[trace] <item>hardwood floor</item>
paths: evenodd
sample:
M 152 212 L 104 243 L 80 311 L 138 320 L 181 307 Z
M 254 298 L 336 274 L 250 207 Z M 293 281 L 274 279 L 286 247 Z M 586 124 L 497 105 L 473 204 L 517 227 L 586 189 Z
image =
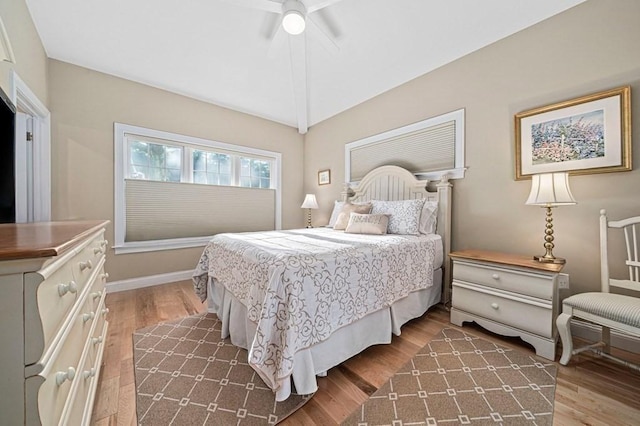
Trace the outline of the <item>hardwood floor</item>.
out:
M 110 325 L 94 409 L 94 425 L 136 425 L 132 337 L 133 330 L 160 322 L 195 314 L 207 310 L 194 294 L 191 282 L 187 281 L 123 292 L 109 294 L 106 300 Z M 281 425 L 328 425 L 337 424 L 344 419 L 364 401 L 438 332 L 444 327 L 456 327 L 449 323 L 448 312 L 436 307 L 420 318 L 411 321 L 403 327 L 401 336 L 394 336 L 392 344 L 374 346 L 329 371 L 327 377 L 317 379 L 319 388 L 313 399 L 284 421 Z M 640 424 L 640 399 L 637 394 L 640 387 L 640 374 L 612 362 L 597 358 L 589 354 L 582 354 L 573 358 L 569 366 L 559 366 L 555 399 L 554 425 L 625 425 Z M 480 327 L 465 324 L 463 329 L 491 341 L 532 353 L 531 347 L 516 338 L 505 338 L 485 331 Z M 640 362 L 640 355 L 624 353 L 624 357 Z

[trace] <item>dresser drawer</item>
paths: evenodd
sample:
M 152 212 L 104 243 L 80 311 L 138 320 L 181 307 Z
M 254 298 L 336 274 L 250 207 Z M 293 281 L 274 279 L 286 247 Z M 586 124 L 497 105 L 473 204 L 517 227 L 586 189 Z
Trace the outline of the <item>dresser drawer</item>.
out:
M 68 398 L 71 389 L 75 381 L 79 379 L 80 368 L 79 364 L 81 356 L 94 320 L 91 318 L 90 311 L 85 313 L 84 309 L 74 316 L 70 330 L 59 350 L 50 363 L 46 365 L 41 375 L 45 379 L 38 392 L 38 411 L 46 414 L 46 418 L 42 415 L 41 420 L 43 425 L 57 424 Z
M 493 291 L 489 288 L 471 285 L 453 281 L 453 294 L 454 308 L 504 324 L 544 337 L 553 338 L 552 311 L 553 307 L 551 302 L 529 300 L 510 294 Z
M 78 290 L 75 294 L 68 292 L 61 296 L 57 285 L 52 287 L 51 282 L 44 282 L 39 288 L 38 295 L 47 295 L 55 302 L 50 302 L 47 308 L 43 307 L 49 317 L 43 317 L 41 327 L 36 323 L 27 328 L 26 333 L 32 339 L 25 342 L 25 364 L 30 365 L 37 363 L 46 363 L 51 356 L 57 345 L 59 345 L 71 323 L 73 315 L 79 310 L 91 308 L 91 304 L 95 305 L 102 293 L 101 291 L 104 287 L 104 266 L 105 258 L 103 255 L 92 267 L 92 273 L 87 281 L 82 284 L 82 291 Z M 73 297 L 74 304 L 67 308 L 67 297 Z M 100 292 L 98 299 L 90 293 Z M 54 298 L 58 298 L 57 303 Z M 43 299 L 42 303 L 46 303 Z
M 495 265 L 486 266 L 484 265 L 461 261 L 455 261 L 453 271 L 453 279 L 457 281 L 461 281 L 478 284 L 497 289 L 521 294 L 547 300 L 552 300 L 555 292 L 555 279 L 553 276 L 540 274 L 522 270 L 502 268 Z
M 96 308 L 101 314 L 96 316 L 94 329 L 86 343 L 85 350 L 82 360 L 82 365 L 78 368 L 77 377 L 74 381 L 72 389 L 61 418 L 60 424 L 69 425 L 88 425 L 90 421 L 100 368 L 104 346 L 104 340 L 106 337 L 107 328 L 105 318 L 105 314 L 104 297 L 99 300 Z
M 80 248 L 77 256 L 70 262 L 74 278 L 80 287 L 85 285 L 96 267 L 99 261 L 105 257 L 106 247 L 107 242 L 104 238 L 104 232 L 100 232 L 90 238 L 86 246 Z
M 97 268 L 101 268 L 105 258 L 106 242 L 103 237 L 104 230 L 96 233 L 75 249 L 67 253 L 38 272 L 26 274 L 25 279 L 28 288 L 34 288 L 36 292 L 36 300 L 25 299 L 25 313 L 27 317 L 39 317 L 39 321 L 27 321 L 25 325 L 25 334 L 30 337 L 25 348 L 25 365 L 35 364 L 51 346 L 55 344 L 54 340 L 59 338 L 60 332 L 68 323 L 79 299 Z

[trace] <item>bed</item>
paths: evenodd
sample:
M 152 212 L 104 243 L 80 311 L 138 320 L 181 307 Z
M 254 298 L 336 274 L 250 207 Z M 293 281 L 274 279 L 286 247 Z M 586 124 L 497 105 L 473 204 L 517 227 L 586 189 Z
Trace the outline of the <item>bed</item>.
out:
M 445 177 L 433 185 L 433 192 L 427 190 L 427 182 L 396 166 L 384 166 L 371 171 L 356 185 L 345 185 L 342 202 L 352 206 L 373 201 L 372 209 L 379 208 L 389 221 L 389 229 L 400 233 L 375 235 L 352 232 L 357 214 L 351 214 L 347 232 L 329 227 L 217 235 L 206 246 L 195 270 L 193 278 L 196 293 L 221 320 L 223 337 L 230 337 L 232 343 L 249 350 L 249 362 L 269 387 L 275 391 L 278 402 L 286 399 L 291 393 L 310 394 L 317 390 L 316 377 L 372 345 L 390 343 L 392 334 L 400 335 L 402 324 L 424 314 L 430 306 L 449 300 L 449 269 L 451 198 L 451 186 Z M 420 217 L 425 219 L 427 204 L 438 206 L 431 210 L 431 230 L 426 233 L 413 233 L 414 225 L 399 221 L 408 210 L 407 218 L 413 218 L 418 204 L 424 209 Z M 383 209 L 401 206 L 404 210 L 394 216 Z M 336 203 L 334 213 L 343 207 Z M 374 219 L 374 214 L 360 216 Z

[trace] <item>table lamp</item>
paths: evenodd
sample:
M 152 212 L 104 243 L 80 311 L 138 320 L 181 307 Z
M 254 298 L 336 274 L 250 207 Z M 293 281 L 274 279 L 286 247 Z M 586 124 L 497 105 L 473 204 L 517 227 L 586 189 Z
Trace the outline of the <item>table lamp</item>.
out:
M 566 260 L 554 256 L 552 251 L 554 246 L 552 208 L 557 206 L 577 204 L 570 190 L 568 180 L 568 173 L 563 172 L 533 175 L 530 195 L 526 202 L 527 205 L 536 205 L 546 208 L 546 214 L 545 241 L 544 246 L 546 250 L 545 254 L 541 256 L 534 256 L 534 260 L 544 263 L 549 263 L 564 264 Z
M 314 194 L 306 194 L 305 198 L 301 206 L 301 208 L 306 208 L 307 210 L 307 228 L 312 228 L 311 217 L 311 209 L 318 209 L 318 205 Z

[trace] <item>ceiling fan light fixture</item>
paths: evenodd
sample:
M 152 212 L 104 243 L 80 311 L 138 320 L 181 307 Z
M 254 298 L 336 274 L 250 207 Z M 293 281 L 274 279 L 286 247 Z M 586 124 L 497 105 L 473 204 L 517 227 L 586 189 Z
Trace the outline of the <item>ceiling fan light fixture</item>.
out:
M 288 0 L 283 3 L 283 15 L 282 24 L 283 28 L 288 34 L 295 35 L 301 34 L 305 29 L 306 24 L 305 19 L 305 15 L 306 11 L 304 5 L 300 2 L 296 0 Z

